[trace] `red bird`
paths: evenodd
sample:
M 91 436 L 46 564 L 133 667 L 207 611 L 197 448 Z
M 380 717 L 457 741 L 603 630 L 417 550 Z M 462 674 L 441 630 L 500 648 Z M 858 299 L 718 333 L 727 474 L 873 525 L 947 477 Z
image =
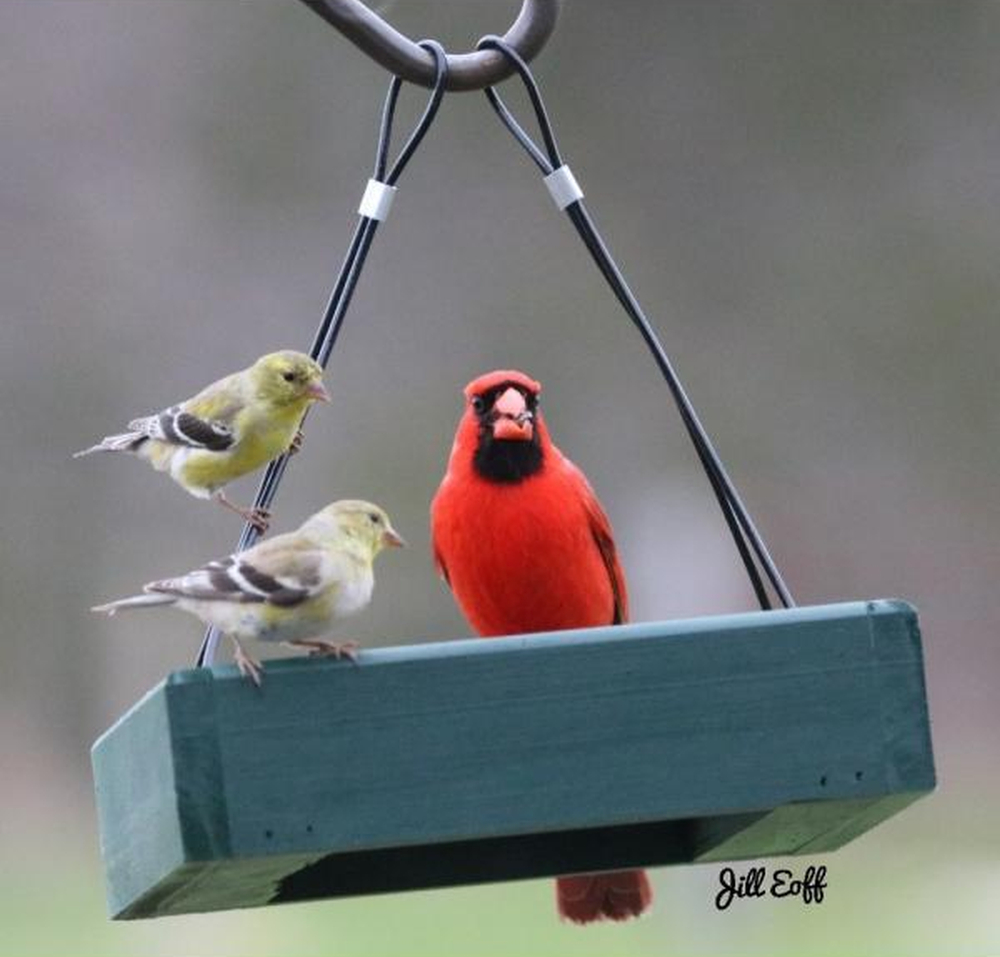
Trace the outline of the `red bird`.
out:
M 494 371 L 476 379 L 465 388 L 466 403 L 443 480 L 430 508 L 435 562 L 472 627 L 483 637 L 620 624 L 628 620 L 627 590 L 610 523 L 585 475 L 553 444 L 538 407 L 541 385 L 519 371 Z M 580 924 L 606 919 L 624 920 L 642 913 L 651 904 L 652 892 L 644 870 L 560 877 L 555 885 L 560 916 Z

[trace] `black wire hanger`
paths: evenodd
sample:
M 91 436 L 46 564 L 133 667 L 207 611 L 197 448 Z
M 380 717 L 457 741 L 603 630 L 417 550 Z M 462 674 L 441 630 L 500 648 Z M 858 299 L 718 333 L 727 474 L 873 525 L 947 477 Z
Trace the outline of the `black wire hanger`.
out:
M 544 152 L 531 138 L 517 121 L 493 86 L 487 87 L 485 93 L 497 115 L 545 176 L 545 183 L 556 204 L 566 212 L 599 269 L 651 352 L 668 386 L 725 518 L 761 608 L 770 609 L 772 604 L 758 567 L 759 563 L 783 607 L 794 607 L 794 601 L 761 536 L 751 518 L 682 385 L 664 348 L 604 242 L 583 203 L 583 193 L 560 153 L 539 88 L 526 62 L 505 39 L 488 35 L 479 42 L 478 48 L 498 50 L 508 59 L 523 81 L 544 141 Z
M 325 370 L 334 348 L 378 225 L 387 216 L 397 182 L 434 120 L 443 97 L 448 75 L 448 57 L 441 44 L 433 40 L 422 40 L 419 46 L 432 52 L 437 67 L 433 89 L 422 116 L 387 173 L 389 148 L 396 105 L 403 80 L 398 75 L 392 78 L 383 107 L 373 173 L 362 201 L 357 226 L 314 339 L 309 353 Z M 254 511 L 269 512 L 289 460 L 288 452 L 269 464 L 258 488 L 253 507 Z M 206 632 L 197 659 L 198 667 L 212 664 L 220 635 L 217 629 L 210 627 Z M 252 546 L 260 536 L 259 530 L 248 522 L 244 526 L 235 551 L 241 552 Z

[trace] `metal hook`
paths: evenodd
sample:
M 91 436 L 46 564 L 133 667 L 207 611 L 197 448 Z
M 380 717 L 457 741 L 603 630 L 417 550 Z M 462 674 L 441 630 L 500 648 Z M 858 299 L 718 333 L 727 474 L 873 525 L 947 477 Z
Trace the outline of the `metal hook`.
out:
M 435 78 L 435 60 L 431 54 L 394 28 L 359 0 L 300 0 L 329 23 L 356 46 L 388 70 L 405 80 L 428 88 L 433 87 Z M 513 74 L 515 68 L 504 55 L 494 50 L 482 50 L 473 53 L 448 55 L 448 76 L 446 89 L 450 91 L 473 91 L 497 84 Z M 521 12 L 503 38 L 526 61 L 533 60 L 554 31 L 560 0 L 523 0 Z

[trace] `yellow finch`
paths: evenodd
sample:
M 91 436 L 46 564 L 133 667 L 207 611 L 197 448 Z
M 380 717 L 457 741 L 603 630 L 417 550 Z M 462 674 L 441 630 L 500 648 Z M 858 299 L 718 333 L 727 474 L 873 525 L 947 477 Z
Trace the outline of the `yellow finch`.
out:
M 117 611 L 152 606 L 173 606 L 190 613 L 229 636 L 233 642 L 236 662 L 242 674 L 260 685 L 262 665 L 246 653 L 240 640 L 249 638 L 307 648 L 315 654 L 355 657 L 357 642 L 334 643 L 320 638 L 335 621 L 368 606 L 374 588 L 373 560 L 384 547 L 404 545 L 383 509 L 366 501 L 342 500 L 331 504 L 311 517 L 297 530 L 266 540 L 246 551 L 207 564 L 180 577 L 146 583 L 143 594 L 95 607 L 91 611 L 114 615 Z
M 99 451 L 132 453 L 151 463 L 156 470 L 166 472 L 182 487 L 198 498 L 212 498 L 265 531 L 268 515 L 233 504 L 221 489 L 231 481 L 253 471 L 287 451 L 297 451 L 302 439 L 298 430 L 308 405 L 316 401 L 329 401 L 329 395 L 322 383 L 322 368 L 304 353 L 287 350 L 265 355 L 248 368 L 216 381 L 188 400 L 160 412 L 131 421 L 126 432 L 105 437 L 100 443 L 75 454 L 75 458 Z

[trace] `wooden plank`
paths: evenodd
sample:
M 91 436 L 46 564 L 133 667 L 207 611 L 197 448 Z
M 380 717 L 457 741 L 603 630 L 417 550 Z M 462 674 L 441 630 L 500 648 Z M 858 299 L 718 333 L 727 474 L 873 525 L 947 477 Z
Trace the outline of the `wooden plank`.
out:
M 262 692 L 227 667 L 175 672 L 94 745 L 94 763 L 112 915 L 134 917 L 593 870 L 830 850 L 861 833 L 935 786 L 919 633 L 914 609 L 902 602 L 879 601 L 481 641 L 461 641 L 365 651 L 359 666 L 328 660 L 287 659 L 269 663 Z
M 768 812 L 710 819 L 695 822 L 693 860 L 699 863 L 778 856 L 825 853 L 835 850 L 904 808 L 925 792 L 906 792 L 882 797 L 798 802 L 776 808 Z
M 95 744 L 92 754 L 95 782 L 95 794 L 109 908 L 116 915 L 129 904 L 137 891 L 153 888 L 185 863 L 181 822 L 176 812 L 174 768 L 170 753 L 171 739 L 165 696 L 161 684 L 144 697 Z

